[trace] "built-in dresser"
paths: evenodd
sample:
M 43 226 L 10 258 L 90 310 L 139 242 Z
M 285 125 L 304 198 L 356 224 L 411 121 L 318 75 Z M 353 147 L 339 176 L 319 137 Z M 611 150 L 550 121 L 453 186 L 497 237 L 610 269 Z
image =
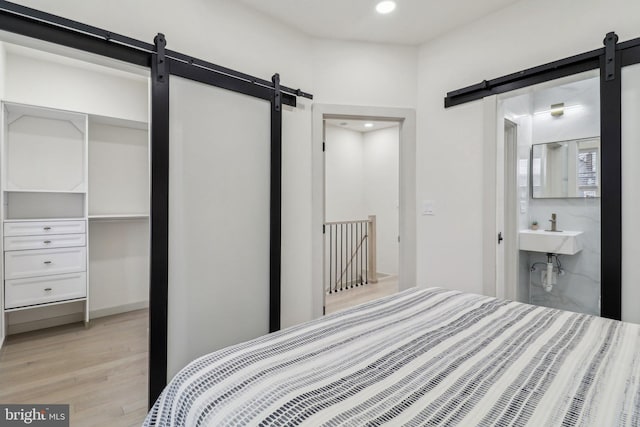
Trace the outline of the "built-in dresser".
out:
M 79 301 L 84 301 L 85 323 L 89 320 L 88 313 L 87 194 L 88 163 L 87 132 L 88 116 L 84 114 L 3 102 L 2 175 L 3 202 L 2 206 L 4 270 L 4 312 L 8 312 Z

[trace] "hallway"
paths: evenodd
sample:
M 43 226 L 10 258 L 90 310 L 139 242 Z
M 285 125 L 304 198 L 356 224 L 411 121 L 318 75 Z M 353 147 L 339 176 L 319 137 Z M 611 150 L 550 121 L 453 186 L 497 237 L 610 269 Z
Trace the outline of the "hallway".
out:
M 387 276 L 378 280 L 378 283 L 372 284 L 368 284 L 363 286 L 327 294 L 325 298 L 325 314 L 329 314 L 349 308 L 353 306 L 386 296 L 393 294 L 398 292 L 398 276 Z

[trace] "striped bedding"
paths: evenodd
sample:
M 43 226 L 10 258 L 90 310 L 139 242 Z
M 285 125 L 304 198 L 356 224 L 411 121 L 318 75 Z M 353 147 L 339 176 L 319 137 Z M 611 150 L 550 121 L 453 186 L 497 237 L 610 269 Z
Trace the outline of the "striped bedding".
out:
M 436 288 L 407 291 L 209 354 L 194 361 L 177 374 L 158 399 L 144 422 L 144 426 L 234 426 L 238 425 L 289 426 L 387 425 L 392 426 L 640 426 L 640 326 L 601 318 Z

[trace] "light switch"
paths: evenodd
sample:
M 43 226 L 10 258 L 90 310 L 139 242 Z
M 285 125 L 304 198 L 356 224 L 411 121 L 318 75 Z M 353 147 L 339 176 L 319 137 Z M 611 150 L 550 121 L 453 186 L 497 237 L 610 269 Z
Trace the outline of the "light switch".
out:
M 422 205 L 422 215 L 425 216 L 431 216 L 435 215 L 435 202 L 432 200 L 423 200 Z

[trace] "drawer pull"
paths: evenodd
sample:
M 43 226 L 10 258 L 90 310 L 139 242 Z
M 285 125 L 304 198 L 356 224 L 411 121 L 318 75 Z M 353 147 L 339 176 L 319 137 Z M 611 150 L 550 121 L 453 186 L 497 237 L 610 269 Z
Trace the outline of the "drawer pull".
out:
M 46 231 L 47 231 L 51 229 L 51 227 L 47 226 L 46 226 L 42 228 Z
M 50 240 L 46 240 L 42 243 L 46 244 L 50 244 L 52 242 Z
M 52 264 L 52 261 L 44 261 L 44 264 L 48 264 L 46 265 L 51 264 Z
M 46 291 L 52 291 L 52 288 L 48 287 L 48 288 L 43 289 Z

